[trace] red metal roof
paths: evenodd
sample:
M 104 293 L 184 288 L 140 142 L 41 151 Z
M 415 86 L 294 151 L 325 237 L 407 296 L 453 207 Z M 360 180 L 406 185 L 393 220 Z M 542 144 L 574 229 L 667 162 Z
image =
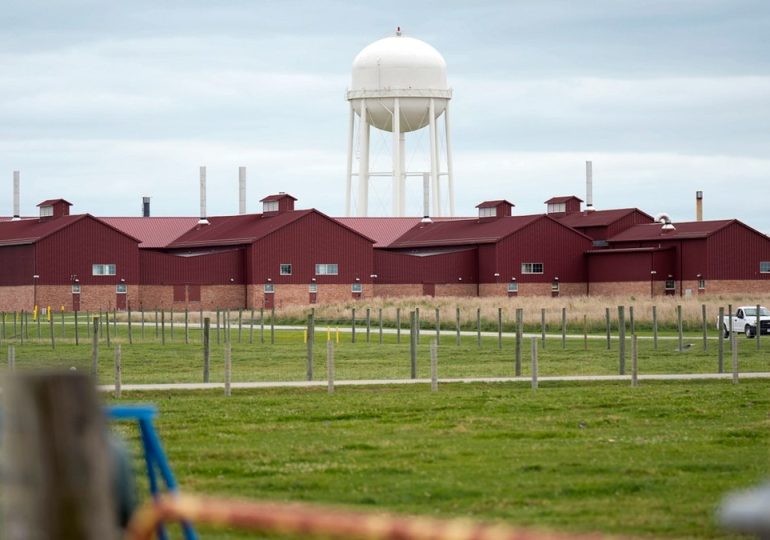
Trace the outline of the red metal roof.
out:
M 643 241 L 656 240 L 687 239 L 700 238 L 705 238 L 727 226 L 738 221 L 736 220 L 715 220 L 711 221 L 702 221 L 674 223 L 675 230 L 663 230 L 662 225 L 658 223 L 635 225 L 607 240 L 611 242 Z
M 375 241 L 374 248 L 384 247 L 389 245 L 413 227 L 420 223 L 421 218 L 411 217 L 345 217 L 341 218 L 333 218 L 338 222 L 368 237 Z
M 573 195 L 574 196 L 563 196 L 553 197 L 545 202 L 545 204 L 556 204 L 565 203 L 571 200 L 576 200 L 583 203 L 583 200 Z
M 260 202 L 266 202 L 277 201 L 285 198 L 289 198 L 295 201 L 297 201 L 298 200 L 294 197 L 288 194 L 284 193 L 280 193 L 278 194 L 270 195 L 260 200 Z
M 266 216 L 261 214 L 251 214 L 232 216 L 208 217 L 209 225 L 196 225 L 196 226 L 168 245 L 168 247 L 175 248 L 234 245 L 249 244 L 315 211 L 316 210 L 301 210 L 288 212 L 270 214 Z
M 494 243 L 510 235 L 528 225 L 540 219 L 553 219 L 541 214 L 525 216 L 510 216 L 493 219 L 474 219 L 443 221 L 426 224 L 421 223 L 405 233 L 389 246 L 394 248 L 409 247 L 462 245 Z
M 79 220 L 87 217 L 87 214 L 73 215 L 63 216 L 56 219 L 28 219 L 16 221 L 7 221 L 0 223 L 0 245 L 4 246 L 11 245 L 18 245 L 31 244 L 64 228 Z
M 73 204 L 63 199 L 59 198 L 60 199 L 52 199 L 46 200 L 36 205 L 38 207 L 46 206 L 50 206 L 55 204 L 61 202 L 68 204 L 69 206 L 73 206 Z
M 106 217 L 99 219 L 115 228 L 140 240 L 139 248 L 160 248 L 165 247 L 198 224 L 198 218 L 190 217 Z
M 508 201 L 503 199 L 504 200 L 497 200 L 485 201 L 477 205 L 476 204 L 476 208 L 482 208 L 495 207 L 503 203 L 507 204 L 513 207 L 515 206 L 514 204 Z
M 636 211 L 648 217 L 652 221 L 653 217 L 635 208 L 625 208 L 623 209 L 599 210 L 577 212 L 560 216 L 553 217 L 563 224 L 575 228 L 603 226 L 607 226 Z

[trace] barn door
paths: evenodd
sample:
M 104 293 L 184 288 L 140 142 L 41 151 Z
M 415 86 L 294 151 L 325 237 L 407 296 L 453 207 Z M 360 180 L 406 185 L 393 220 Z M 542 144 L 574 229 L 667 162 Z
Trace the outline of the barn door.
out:
M 72 309 L 75 313 L 76 312 L 80 311 L 80 294 L 79 292 L 75 293 L 73 291 L 72 296 Z
M 274 292 L 265 292 L 264 297 L 264 308 L 268 309 L 272 309 L 274 306 Z

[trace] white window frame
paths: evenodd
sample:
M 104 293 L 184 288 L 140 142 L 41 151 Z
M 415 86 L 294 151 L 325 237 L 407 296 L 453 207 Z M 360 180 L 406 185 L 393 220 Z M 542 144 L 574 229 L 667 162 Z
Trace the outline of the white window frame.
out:
M 665 290 L 676 290 L 676 280 L 672 278 L 668 279 L 666 279 L 665 284 Z M 671 284 L 670 288 L 669 284 Z
M 127 284 L 123 283 L 119 283 L 117 284 L 116 285 L 116 293 L 119 294 L 127 294 Z
M 544 274 L 544 263 L 528 262 L 522 262 L 521 265 L 521 274 Z M 540 268 L 538 272 L 535 268 L 538 264 Z
M 547 213 L 566 213 L 566 203 L 549 203 Z
M 338 275 L 339 271 L 338 264 L 336 263 L 319 263 L 315 265 L 315 275 Z
M 358 282 L 351 284 L 351 292 L 354 293 L 362 293 L 363 291 L 363 284 L 359 282 Z
M 309 292 L 312 293 L 317 293 L 317 289 L 318 287 L 317 283 L 310 283 L 309 286 Z
M 509 282 L 508 284 L 507 291 L 510 293 L 517 293 L 518 291 L 518 282 Z
M 92 265 L 92 276 L 116 276 L 116 266 L 114 263 L 106 264 L 96 263 Z
M 280 263 L 279 267 L 279 271 L 280 275 L 288 275 L 288 276 L 292 275 L 292 264 L 290 263 Z M 286 267 L 288 267 L 288 271 L 285 271 Z
M 53 211 L 53 206 L 43 206 L 41 207 L 40 208 L 40 217 L 52 217 L 54 212 Z
M 272 283 L 265 283 L 264 286 L 264 293 L 274 293 L 275 291 L 274 284 Z
M 705 278 L 699 278 L 698 281 L 698 289 L 701 290 L 705 290 L 706 286 L 706 282 Z
M 483 208 L 479 208 L 479 218 L 496 217 L 497 215 L 497 208 L 495 207 L 481 207 Z
M 760 272 L 761 274 L 765 274 L 770 273 L 770 261 L 760 261 L 759 265 L 760 267 Z
M 73 283 L 71 287 L 71 293 L 74 294 L 80 294 L 81 292 L 81 287 L 79 283 Z
M 270 212 L 277 212 L 279 209 L 279 205 L 278 201 L 267 201 L 263 202 L 263 213 Z
M 551 286 L 551 292 L 556 292 L 556 293 L 560 292 L 560 282 L 558 281 L 552 281 Z

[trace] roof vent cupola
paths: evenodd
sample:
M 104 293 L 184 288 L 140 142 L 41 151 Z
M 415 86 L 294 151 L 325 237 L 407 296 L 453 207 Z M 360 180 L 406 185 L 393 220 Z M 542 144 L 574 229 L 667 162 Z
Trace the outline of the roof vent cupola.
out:
M 488 218 L 510 217 L 512 214 L 512 208 L 514 204 L 506 200 L 495 200 L 491 201 L 484 201 L 476 206 L 479 210 L 479 219 Z
M 263 205 L 263 215 L 273 215 L 281 213 L 294 211 L 294 202 L 298 199 L 288 194 L 280 191 L 278 194 L 265 197 L 260 201 Z
M 36 206 L 39 207 L 39 215 L 40 219 L 53 219 L 70 215 L 70 209 L 71 203 L 63 199 L 50 199 L 42 202 Z

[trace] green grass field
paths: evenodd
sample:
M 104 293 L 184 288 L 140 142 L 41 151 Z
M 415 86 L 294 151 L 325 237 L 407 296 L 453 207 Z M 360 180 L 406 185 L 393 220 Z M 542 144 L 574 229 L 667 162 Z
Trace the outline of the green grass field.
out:
M 321 388 L 236 391 L 230 399 L 217 392 L 126 393 L 121 402 L 154 402 L 160 407 L 159 430 L 181 485 L 190 492 L 261 499 L 317 502 L 358 508 L 451 517 L 463 516 L 549 529 L 678 538 L 727 537 L 713 522 L 713 510 L 725 492 L 757 483 L 768 476 L 770 385 L 767 380 L 743 380 L 737 385 L 725 381 L 651 382 L 632 389 L 628 383 L 544 383 L 534 392 L 527 383 L 442 384 L 436 394 L 426 386 L 339 387 L 333 396 Z M 192 329 L 188 346 L 178 325 L 173 338 L 168 327 L 165 345 L 153 325 L 146 325 L 144 339 L 135 327 L 134 344 L 128 344 L 125 326 L 118 325 L 109 345 L 100 341 L 99 380 L 112 384 L 115 343 L 121 343 L 123 383 L 201 382 L 203 357 L 199 331 Z M 251 336 L 247 328 L 231 333 L 234 381 L 305 380 L 307 347 L 301 331 L 277 331 L 272 345 L 267 327 L 262 342 L 258 326 Z M 381 345 L 374 326 L 367 342 L 365 328 L 358 328 L 356 344 L 343 332 L 335 346 L 336 379 L 408 378 L 411 370 L 407 330 L 398 345 L 395 335 L 385 334 Z M 440 378 L 514 376 L 515 339 L 504 336 L 501 350 L 496 337 L 463 336 L 458 346 L 453 335 L 442 335 L 439 351 Z M 617 335 L 608 351 L 605 339 L 568 338 L 563 349 L 560 335 L 549 334 L 544 349 L 538 335 L 540 375 L 594 375 L 618 373 L 619 356 Z M 704 351 L 701 333 L 693 331 L 685 335 L 686 350 L 680 353 L 671 333 L 662 334 L 655 350 L 649 332 L 639 337 L 639 373 L 716 373 L 718 340 L 713 332 Z M 53 367 L 91 369 L 91 343 L 84 334 L 76 347 L 70 327 L 52 346 L 42 328 L 40 341 L 32 325 L 30 340 L 4 340 L 0 346 L 15 345 L 17 369 Z M 770 371 L 770 339 L 752 340 L 738 337 L 739 371 Z M 212 333 L 211 381 L 223 381 L 224 334 Z M 324 380 L 326 372 L 326 331 L 319 325 L 314 350 L 314 380 Z M 418 378 L 429 376 L 429 345 L 436 334 L 424 329 L 418 351 Z M 530 375 L 529 338 L 522 343 L 522 376 Z M 206 530 L 203 538 L 242 538 L 241 533 Z M 731 370 L 729 342 L 723 342 L 725 371 Z M 631 371 L 631 339 L 626 340 L 626 373 Z M 120 423 L 115 428 L 136 442 L 134 431 Z
M 768 475 L 768 412 L 770 397 L 767 381 L 647 383 L 635 389 L 620 383 L 567 384 L 550 382 L 534 392 L 524 384 L 445 384 L 434 394 L 426 386 L 346 387 L 329 396 L 323 389 L 278 389 L 237 392 L 229 399 L 216 392 L 130 394 L 124 401 L 153 401 L 160 407 L 158 428 L 183 489 L 190 492 L 282 501 L 309 501 L 362 509 L 505 521 L 516 526 L 676 538 L 706 538 L 727 536 L 713 521 L 714 508 L 727 491 L 756 484 Z M 240 533 L 206 530 L 204 538 L 241 538 Z M 126 425 L 117 426 L 128 437 L 133 433 Z

